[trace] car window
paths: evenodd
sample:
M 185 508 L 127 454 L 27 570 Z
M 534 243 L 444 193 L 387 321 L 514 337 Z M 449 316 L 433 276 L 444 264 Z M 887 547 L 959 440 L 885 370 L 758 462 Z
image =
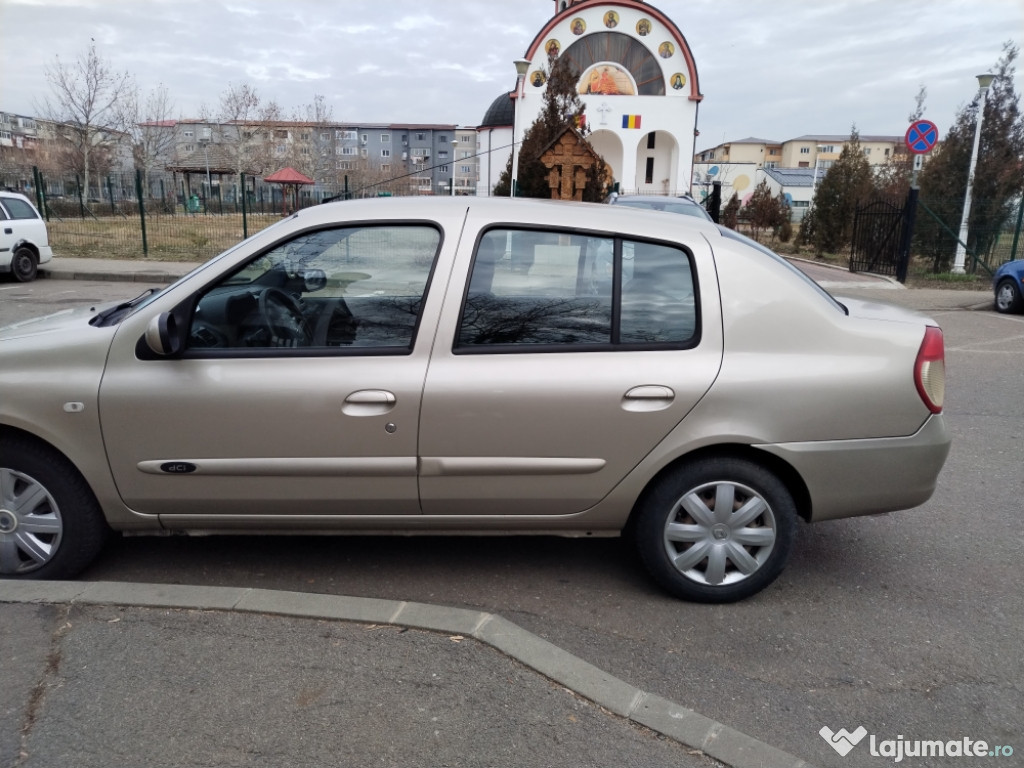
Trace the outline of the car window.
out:
M 412 349 L 424 297 L 441 239 L 439 231 L 432 226 L 388 225 L 326 229 L 307 233 L 272 247 L 200 295 L 193 315 L 188 344 L 190 351 L 274 349 L 346 353 L 406 353 Z
M 11 219 L 38 219 L 39 217 L 34 208 L 29 204 L 24 201 L 17 198 L 3 198 L 2 203 L 7 210 Z
M 617 348 L 644 345 L 679 347 L 695 344 L 697 329 L 695 290 L 689 255 L 680 247 L 610 237 L 561 232 L 495 229 L 486 233 L 478 243 L 458 331 L 456 351 L 465 352 Z

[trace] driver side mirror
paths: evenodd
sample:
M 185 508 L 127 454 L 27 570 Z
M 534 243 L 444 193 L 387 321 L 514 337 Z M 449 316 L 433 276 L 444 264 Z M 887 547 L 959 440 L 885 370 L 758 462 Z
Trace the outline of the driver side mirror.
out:
M 185 344 L 175 316 L 169 312 L 164 312 L 152 318 L 148 326 L 144 337 L 147 345 L 151 351 L 162 357 L 172 357 L 180 354 Z
M 314 292 L 323 289 L 327 284 L 327 276 L 325 271 L 321 269 L 299 269 L 298 276 L 303 282 L 304 292 Z

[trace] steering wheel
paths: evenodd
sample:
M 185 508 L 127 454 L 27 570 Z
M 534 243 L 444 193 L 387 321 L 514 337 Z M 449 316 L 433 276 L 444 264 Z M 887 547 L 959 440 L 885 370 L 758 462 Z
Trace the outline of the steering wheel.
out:
M 268 346 L 279 347 L 288 347 L 309 346 L 312 341 L 312 335 L 298 302 L 289 294 L 279 288 L 267 288 L 261 292 L 258 302 L 259 315 L 266 330 L 269 334 Z

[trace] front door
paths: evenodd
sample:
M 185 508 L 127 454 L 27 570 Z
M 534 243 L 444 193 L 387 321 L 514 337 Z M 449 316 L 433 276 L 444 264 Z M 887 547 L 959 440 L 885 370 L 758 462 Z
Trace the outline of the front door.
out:
M 288 516 L 287 525 L 315 527 L 323 515 L 417 515 L 417 427 L 431 334 L 417 332 L 430 301 L 428 283 L 442 237 L 435 226 L 400 224 L 328 228 L 302 234 L 261 254 L 179 305 L 189 308 L 188 346 L 182 358 L 172 359 L 137 354 L 138 341 L 155 311 L 143 306 L 117 333 L 100 391 L 101 423 L 113 475 L 125 503 L 139 513 L 160 514 L 168 526 L 231 525 L 231 517 Z

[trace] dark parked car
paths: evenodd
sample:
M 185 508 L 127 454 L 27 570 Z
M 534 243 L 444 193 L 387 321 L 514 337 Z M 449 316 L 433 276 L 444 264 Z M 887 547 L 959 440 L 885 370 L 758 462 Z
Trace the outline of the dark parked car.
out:
M 1024 258 L 1007 262 L 999 267 L 993 275 L 993 286 L 995 297 L 995 310 L 1001 313 L 1024 313 L 1024 262 Z
M 712 218 L 705 208 L 698 203 L 693 198 L 687 197 L 658 196 L 650 195 L 613 195 L 607 200 L 611 204 L 650 210 L 655 210 L 692 216 L 710 221 Z

